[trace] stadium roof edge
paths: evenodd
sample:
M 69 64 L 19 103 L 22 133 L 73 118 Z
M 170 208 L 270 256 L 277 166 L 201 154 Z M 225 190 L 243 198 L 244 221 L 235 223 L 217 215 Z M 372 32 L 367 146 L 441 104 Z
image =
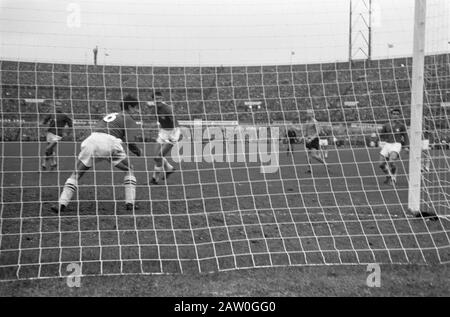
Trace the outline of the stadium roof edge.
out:
M 184 65 L 132 65 L 117 64 L 99 65 L 77 63 L 66 63 L 59 61 L 52 62 L 48 61 L 11 60 L 7 59 L 0 59 L 0 63 L 17 63 L 18 65 L 25 64 L 53 65 L 57 65 L 61 67 L 76 67 L 95 68 L 99 69 L 106 68 L 153 68 L 166 68 L 170 69 L 177 68 L 219 68 L 217 69 L 226 68 L 258 68 L 256 67 L 265 68 L 299 68 L 309 66 L 313 68 L 325 65 L 348 65 L 350 61 L 342 61 L 314 62 L 309 63 L 277 64 L 272 63 L 268 64 L 222 65 L 192 65 L 188 64 Z M 371 63 L 375 63 L 404 60 L 409 60 L 413 57 L 409 55 L 397 56 L 389 58 L 380 58 L 369 60 L 360 59 L 351 61 L 352 64 Z M 437 53 L 427 54 L 425 58 L 440 57 L 447 56 L 447 59 L 450 60 L 450 52 L 435 52 Z

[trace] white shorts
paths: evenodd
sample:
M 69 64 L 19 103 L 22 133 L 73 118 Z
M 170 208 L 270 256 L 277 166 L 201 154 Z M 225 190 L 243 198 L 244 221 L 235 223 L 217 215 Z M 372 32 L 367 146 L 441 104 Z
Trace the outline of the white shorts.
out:
M 428 139 L 423 139 L 422 142 L 422 151 L 425 151 L 430 149 L 430 144 Z
M 157 143 L 162 144 L 174 144 L 180 140 L 181 135 L 181 131 L 179 127 L 169 130 L 164 129 L 160 129 L 158 134 Z
M 397 143 L 394 143 L 380 142 L 380 145 L 382 148 L 380 152 L 381 155 L 387 158 L 387 156 L 388 158 L 390 153 L 394 152 L 398 154 L 400 154 L 402 147 L 401 143 L 395 142 Z
M 88 167 L 92 167 L 93 163 L 93 159 L 101 159 L 110 160 L 115 166 L 125 159 L 127 156 L 123 148 L 121 140 L 109 134 L 103 133 L 94 132 L 86 139 L 82 142 L 81 146 L 81 150 L 79 154 L 78 158 L 84 165 Z
M 319 141 L 319 145 L 322 146 L 328 146 L 328 139 L 320 139 Z
M 63 137 L 54 134 L 50 132 L 47 132 L 46 137 L 47 144 L 48 143 L 52 143 L 60 141 L 62 138 Z

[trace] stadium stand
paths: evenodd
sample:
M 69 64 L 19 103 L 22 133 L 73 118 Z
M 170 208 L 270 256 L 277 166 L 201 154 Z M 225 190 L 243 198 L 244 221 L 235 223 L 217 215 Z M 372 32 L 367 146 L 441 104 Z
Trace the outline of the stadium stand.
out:
M 36 141 L 40 135 L 36 124 L 45 112 L 45 105 L 25 102 L 26 97 L 62 101 L 64 111 L 73 116 L 74 120 L 97 120 L 104 113 L 115 110 L 122 95 L 129 93 L 136 95 L 141 102 L 149 101 L 154 90 L 159 90 L 173 103 L 180 120 L 237 120 L 241 123 L 262 124 L 292 120 L 303 116 L 303 110 L 313 108 L 319 121 L 333 123 L 344 123 L 349 127 L 352 123 L 377 124 L 387 119 L 388 108 L 393 106 L 405 108 L 403 112 L 408 116 L 410 101 L 411 58 L 392 59 L 319 64 L 295 65 L 232 67 L 146 67 L 78 65 L 1 61 L 2 135 L 4 141 L 14 141 L 20 138 L 24 141 Z M 429 111 L 440 111 L 436 105 L 450 101 L 450 82 L 448 76 L 450 61 L 450 54 L 430 56 L 426 57 L 426 100 Z M 354 131 L 347 127 L 348 142 L 365 143 L 365 135 L 372 131 Z M 244 103 L 250 100 L 262 101 L 262 108 L 249 110 Z M 80 141 L 87 133 L 81 128 L 76 130 L 76 139 Z M 144 115 L 150 115 L 149 108 L 143 107 Z M 438 125 L 447 123 L 445 119 L 436 121 Z M 430 113 L 433 118 L 438 118 L 442 114 Z M 355 106 L 347 107 L 348 101 Z M 449 136 L 438 136 L 443 140 Z M 443 131 L 449 127 L 440 127 Z

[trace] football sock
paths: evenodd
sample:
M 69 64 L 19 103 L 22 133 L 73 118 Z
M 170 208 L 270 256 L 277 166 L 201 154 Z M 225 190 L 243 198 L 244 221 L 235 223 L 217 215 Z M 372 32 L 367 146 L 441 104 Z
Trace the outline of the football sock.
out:
M 57 165 L 56 154 L 54 151 L 51 156 L 51 166 L 55 166 Z
M 163 159 L 164 168 L 167 172 L 168 171 L 172 170 L 174 168 L 168 161 L 164 156 Z
M 59 199 L 59 203 L 60 207 L 62 205 L 67 206 L 70 202 L 73 196 L 73 195 L 77 190 L 78 184 L 77 180 L 71 177 L 66 180 L 63 190 Z
M 125 195 L 125 200 L 126 204 L 130 203 L 134 205 L 136 196 L 136 177 L 131 173 L 124 177 Z
M 390 170 L 392 175 L 395 175 L 396 173 L 397 168 L 396 167 L 394 164 L 390 164 Z
M 153 174 L 153 178 L 158 181 L 159 179 L 160 174 L 163 170 L 163 166 L 155 166 L 154 169 Z

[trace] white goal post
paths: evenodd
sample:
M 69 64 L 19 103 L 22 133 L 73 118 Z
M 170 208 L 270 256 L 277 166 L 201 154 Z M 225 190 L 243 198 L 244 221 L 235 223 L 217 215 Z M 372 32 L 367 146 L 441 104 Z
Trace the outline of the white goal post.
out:
M 415 0 L 414 28 L 413 55 L 412 78 L 411 103 L 411 117 L 410 140 L 409 174 L 408 208 L 415 215 L 420 213 L 421 189 L 421 166 L 422 144 L 423 130 L 422 132 L 423 110 L 424 70 L 425 48 L 426 12 L 426 0 Z

